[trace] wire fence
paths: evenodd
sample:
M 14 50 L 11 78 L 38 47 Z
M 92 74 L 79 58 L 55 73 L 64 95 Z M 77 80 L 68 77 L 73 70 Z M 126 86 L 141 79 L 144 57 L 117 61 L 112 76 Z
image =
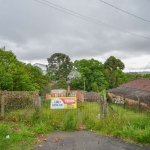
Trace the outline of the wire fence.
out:
M 19 115 L 19 119 L 23 119 L 33 108 L 37 107 L 38 102 L 39 98 L 39 94 L 38 91 L 33 92 L 27 91 L 22 92 L 18 91 L 0 91 L 0 109 L 1 117 L 13 117 L 13 113 L 15 112 L 15 113 L 17 112 L 18 117 Z
M 99 93 L 90 92 L 86 92 L 86 98 L 84 102 L 82 102 L 79 100 L 77 101 L 77 105 L 76 109 L 51 109 L 51 101 L 50 99 L 48 100 L 45 99 L 45 96 L 42 96 L 42 109 L 49 113 L 49 116 L 50 114 L 51 118 L 55 118 L 55 120 L 60 120 L 56 123 L 53 124 L 55 124 L 57 129 L 60 128 L 67 122 L 67 124 L 71 124 L 72 120 L 74 120 L 75 119 L 80 129 L 84 129 L 87 128 L 89 129 L 100 120 L 100 117 L 104 117 L 107 113 L 107 106 L 106 97 L 105 95 L 105 100 L 102 96 L 101 98 Z M 54 97 L 57 99 L 61 99 L 61 97 Z M 73 118 L 71 119 L 70 117 L 72 116 Z M 65 120 L 68 119 L 68 121 Z

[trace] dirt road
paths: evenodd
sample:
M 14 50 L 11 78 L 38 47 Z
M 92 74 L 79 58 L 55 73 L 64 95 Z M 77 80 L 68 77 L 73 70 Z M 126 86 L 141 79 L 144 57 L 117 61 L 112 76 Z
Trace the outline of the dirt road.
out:
M 39 142 L 35 148 L 32 150 L 150 150 L 150 147 L 145 147 L 147 146 L 142 147 L 132 144 L 127 143 L 119 139 L 118 139 L 111 137 L 101 136 L 93 132 L 89 131 L 77 131 L 75 132 L 55 132 L 46 137 L 42 137 L 44 138 L 40 140 L 43 142 Z

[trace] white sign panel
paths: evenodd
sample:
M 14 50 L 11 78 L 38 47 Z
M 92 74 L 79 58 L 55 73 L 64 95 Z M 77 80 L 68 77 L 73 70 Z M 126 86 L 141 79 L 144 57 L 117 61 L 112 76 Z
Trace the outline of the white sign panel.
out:
M 51 109 L 63 109 L 64 108 L 64 104 L 62 100 L 58 98 L 54 99 L 51 103 Z

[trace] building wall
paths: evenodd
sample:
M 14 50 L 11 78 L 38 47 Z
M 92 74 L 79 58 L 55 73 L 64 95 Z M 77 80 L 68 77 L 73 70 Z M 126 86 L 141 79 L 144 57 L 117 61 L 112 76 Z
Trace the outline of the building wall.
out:
M 123 101 L 124 99 L 124 104 L 130 106 L 139 106 L 140 104 L 140 107 L 145 109 L 146 110 L 150 110 L 150 106 L 149 105 L 145 103 L 140 103 L 142 102 L 133 99 L 127 98 L 125 98 L 121 96 L 111 93 L 108 93 L 109 99 L 111 102 L 114 102 L 115 98 L 116 99 L 119 101 Z

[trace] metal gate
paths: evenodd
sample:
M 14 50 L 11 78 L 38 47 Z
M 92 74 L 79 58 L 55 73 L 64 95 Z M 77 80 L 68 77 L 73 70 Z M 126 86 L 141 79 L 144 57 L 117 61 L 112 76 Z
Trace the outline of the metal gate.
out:
M 49 110 L 49 117 L 51 120 L 51 124 L 54 128 L 56 130 L 92 130 L 99 120 L 100 118 L 100 106 L 101 108 L 100 101 L 100 97 L 93 95 L 93 92 L 86 92 L 84 102 L 77 101 L 77 105 L 76 109 L 51 109 L 50 107 L 51 105 L 51 101 L 44 100 L 43 103 L 43 109 L 46 109 L 48 112 Z

